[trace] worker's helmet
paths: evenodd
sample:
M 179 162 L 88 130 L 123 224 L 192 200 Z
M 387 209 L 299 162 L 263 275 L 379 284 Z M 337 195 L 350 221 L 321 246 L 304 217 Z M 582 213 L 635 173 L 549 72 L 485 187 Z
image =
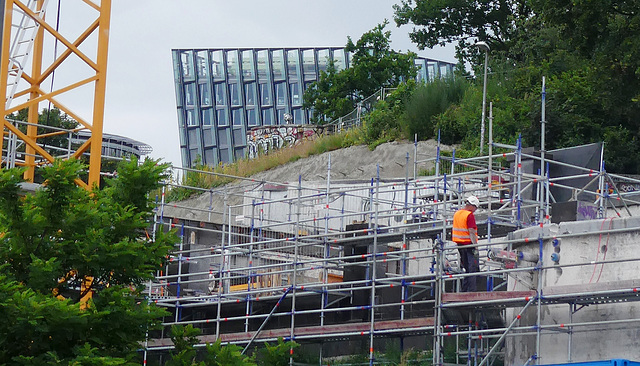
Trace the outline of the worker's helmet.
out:
M 475 196 L 471 195 L 466 198 L 466 203 L 474 206 L 477 208 L 478 208 L 480 204 L 479 199 Z

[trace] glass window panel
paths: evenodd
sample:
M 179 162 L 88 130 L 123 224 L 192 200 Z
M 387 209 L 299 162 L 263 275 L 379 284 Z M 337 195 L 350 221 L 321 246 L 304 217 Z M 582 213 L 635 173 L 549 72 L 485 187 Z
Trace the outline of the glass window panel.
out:
M 216 101 L 216 105 L 220 106 L 224 106 L 227 105 L 226 98 L 226 88 L 224 83 L 217 83 L 219 84 L 215 84 L 214 89 Z
M 195 102 L 195 85 L 194 83 L 190 83 L 185 85 L 185 102 L 187 106 L 193 106 Z
M 201 101 L 201 105 L 206 106 L 210 106 L 211 104 L 211 95 L 210 91 L 209 86 L 208 84 L 199 84 L 200 97 Z
M 286 124 L 285 117 L 285 110 L 281 109 L 278 109 L 277 112 L 277 124 L 280 125 Z
M 193 69 L 192 56 L 192 51 L 183 51 L 181 54 L 181 61 L 183 77 L 185 79 L 193 79 L 194 77 Z
M 428 73 L 428 78 L 430 81 L 435 80 L 435 79 L 437 75 L 437 63 L 433 62 L 429 62 L 427 66 L 427 71 L 428 69 L 427 75 Z
M 194 126 L 198 125 L 198 121 L 197 120 L 193 109 L 189 109 L 187 110 L 186 111 L 187 125 L 190 126 Z
M 304 50 L 303 53 L 303 70 L 306 79 L 312 78 L 315 79 L 315 59 L 314 50 Z
M 328 49 L 324 49 L 322 50 L 318 50 L 318 67 L 319 71 L 325 71 L 325 73 L 328 66 L 330 58 L 329 51 Z
M 207 129 L 203 129 L 203 134 L 202 132 L 203 137 L 203 141 L 205 146 L 210 146 L 215 145 L 213 132 L 211 128 L 205 128 Z
M 214 156 L 214 149 L 206 149 L 205 152 L 205 158 L 204 163 L 211 166 L 216 165 L 215 159 Z
M 243 117 L 242 109 L 235 109 L 233 110 L 232 111 L 232 115 L 233 125 L 236 126 L 241 126 L 244 124 Z
M 252 80 L 255 79 L 254 62 L 253 55 L 253 51 L 247 50 L 246 51 L 242 51 L 242 67 L 243 77 L 248 80 Z
M 217 110 L 216 111 L 216 119 L 219 127 L 220 126 L 227 126 L 229 125 L 227 113 L 226 109 L 219 109 Z
M 271 90 L 271 84 L 260 84 L 260 91 L 261 105 L 265 106 L 272 105 L 273 105 L 273 100 Z
M 247 112 L 247 122 L 248 126 L 255 126 L 259 125 L 259 123 L 257 113 L 255 109 L 248 109 Z
M 232 106 L 239 106 L 241 105 L 239 85 L 235 83 L 230 83 L 229 86 L 230 95 L 231 103 Z
M 273 109 L 271 108 L 267 108 L 262 111 L 262 115 L 263 125 L 273 125 L 274 116 L 273 115 Z
M 185 167 L 190 167 L 190 165 L 188 163 L 188 150 L 185 148 L 181 148 L 181 156 L 182 166 Z
M 295 106 L 301 106 L 302 104 L 302 96 L 299 83 L 291 83 L 290 85 L 290 89 L 292 105 Z
M 198 150 L 196 149 L 191 149 L 190 152 L 190 166 L 193 167 L 197 165 L 199 163 L 197 162 L 201 162 L 201 158 Z
M 234 146 L 241 146 L 245 145 L 246 134 L 244 133 L 244 129 L 240 128 L 234 128 L 232 134 L 233 132 L 233 142 Z
M 199 51 L 197 54 L 197 62 L 198 76 L 201 77 L 207 77 L 208 63 L 208 52 L 206 51 Z
M 268 56 L 268 50 L 261 50 L 257 52 L 257 63 L 258 77 L 260 81 L 268 81 L 270 77 L 269 71 Z
M 251 82 L 253 83 L 245 84 L 245 104 L 250 106 L 255 105 L 256 105 L 256 86 L 255 82 Z
M 229 145 L 228 137 L 227 134 L 227 130 L 225 130 L 220 132 L 219 135 L 219 146 L 225 146 L 225 147 Z M 222 156 L 222 153 L 221 154 Z
M 296 109 L 294 110 L 293 111 L 293 123 L 296 124 L 300 125 L 305 123 L 303 116 L 303 110 L 301 109 Z
M 179 130 L 180 130 L 179 133 L 180 144 L 184 146 L 185 145 L 187 144 L 187 139 L 186 128 L 185 128 L 181 125 L 179 126 L 181 126 Z
M 440 65 L 440 75 L 441 77 L 445 77 L 449 75 L 450 73 L 450 65 L 445 64 L 441 64 L 443 65 Z
M 199 130 L 194 128 L 192 128 L 188 130 L 188 147 L 193 148 L 197 148 L 199 145 L 199 138 L 198 140 L 199 134 Z
M 238 61 L 238 51 L 236 50 L 231 50 L 227 51 L 227 70 L 228 78 L 231 79 L 237 79 L 239 71 L 238 68 L 239 68 Z
M 221 49 L 216 51 L 212 51 L 211 56 L 212 60 L 211 61 L 211 73 L 214 79 L 219 80 L 224 78 L 223 55 Z
M 230 160 L 229 153 L 229 149 L 220 149 L 220 154 L 221 162 L 225 164 L 227 164 L 231 162 Z
M 202 124 L 205 126 L 209 126 L 213 124 L 213 111 L 211 108 L 207 108 L 207 109 L 202 110 Z
M 343 49 L 338 49 L 333 51 L 334 55 L 333 59 L 335 64 L 336 70 L 339 71 L 345 69 L 346 64 L 345 59 L 345 53 Z
M 283 50 L 276 50 L 272 52 L 273 71 L 274 79 L 279 80 L 285 79 L 284 78 L 285 73 L 284 70 L 284 55 Z
M 278 106 L 282 106 L 286 105 L 286 92 L 285 83 L 278 83 L 276 84 L 275 85 L 275 89 L 277 104 Z
M 416 81 L 419 82 L 424 82 L 428 81 L 427 78 L 426 70 L 425 65 L 425 60 L 417 59 L 413 63 L 417 66 Z
M 291 50 L 287 51 L 287 60 L 288 72 L 289 78 L 296 78 L 296 80 L 299 76 L 299 51 L 297 50 Z

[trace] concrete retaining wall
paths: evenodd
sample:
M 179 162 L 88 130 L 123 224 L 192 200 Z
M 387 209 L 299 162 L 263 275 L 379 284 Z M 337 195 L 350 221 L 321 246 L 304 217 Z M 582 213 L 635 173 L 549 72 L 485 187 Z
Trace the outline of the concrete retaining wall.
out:
M 568 234 L 577 234 L 571 237 L 562 237 L 556 246 L 551 239 L 542 242 L 543 265 L 553 267 L 542 271 L 542 284 L 543 294 L 571 293 L 599 291 L 640 284 L 640 261 L 630 261 L 603 265 L 592 262 L 640 258 L 640 218 L 630 218 L 597 220 L 546 225 L 543 229 L 536 227 L 524 229 L 513 233 L 513 239 L 530 238 L 529 242 L 513 246 L 519 250 L 536 253 L 540 250 L 538 238 L 541 233 L 544 237 Z M 596 324 L 572 328 L 568 327 L 542 331 L 539 364 L 600 360 L 618 358 L 637 360 L 640 356 L 640 303 L 634 302 L 607 303 L 603 301 L 578 309 L 571 315 L 570 304 L 542 305 L 541 325 L 552 325 L 586 323 L 595 323 L 601 321 L 628 320 L 622 323 L 610 325 Z M 531 328 L 532 335 L 509 337 L 505 345 L 505 364 L 512 365 L 524 364 L 536 351 L 536 341 L 535 328 Z M 509 276 L 508 290 L 527 290 L 536 288 L 538 273 L 521 275 L 522 283 Z M 535 306 L 531 306 L 520 320 L 520 326 L 536 325 L 537 311 Z M 520 309 L 506 309 L 507 324 L 516 316 Z M 616 233 L 602 232 L 613 229 L 632 229 L 626 232 Z M 559 254 L 559 262 L 554 262 L 551 258 L 552 253 Z

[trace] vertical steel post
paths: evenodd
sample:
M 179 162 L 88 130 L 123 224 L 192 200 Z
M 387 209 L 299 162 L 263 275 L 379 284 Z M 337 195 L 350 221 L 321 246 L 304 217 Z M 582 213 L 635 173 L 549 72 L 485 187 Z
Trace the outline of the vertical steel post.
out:
M 545 160 L 546 150 L 545 142 L 546 134 L 546 80 L 544 75 L 542 78 L 542 85 L 541 118 L 541 162 L 540 166 L 542 173 L 542 177 L 546 177 L 546 164 Z M 544 205 L 544 201 L 540 199 L 539 203 L 540 209 L 540 217 L 539 222 L 545 222 L 545 218 L 547 214 Z M 541 182 L 537 183 L 543 187 L 545 186 Z
M 569 326 L 568 329 L 568 358 L 567 362 L 570 363 L 572 362 L 572 344 L 573 326 Z M 574 304 L 569 304 L 569 324 L 573 324 L 573 315 L 576 305 Z
M 321 308 L 320 325 L 323 326 L 325 318 L 325 308 L 328 303 L 327 289 L 328 281 L 328 260 L 330 256 L 330 248 L 328 240 L 329 220 L 330 191 L 331 159 L 331 154 L 329 154 L 327 168 L 327 180 L 325 200 L 325 223 L 323 240 L 324 246 L 324 256 L 322 278 L 323 282 L 322 293 L 321 300 L 322 298 Z
M 252 199 L 251 214 L 250 233 L 250 240 L 248 258 L 249 262 L 248 265 L 249 269 L 248 273 L 247 294 L 245 297 L 246 302 L 245 313 L 245 332 L 249 332 L 249 317 L 251 313 L 251 302 L 252 304 L 251 293 L 254 279 L 253 266 L 253 248 L 255 224 L 255 212 L 256 204 L 255 199 Z
M 298 176 L 298 189 L 297 187 L 298 194 L 297 198 L 296 221 L 295 227 L 296 227 L 294 247 L 293 279 L 292 284 L 291 316 L 290 340 L 295 342 L 295 317 L 296 305 L 297 283 L 297 270 L 299 258 L 299 242 L 301 226 L 300 227 L 301 205 L 301 197 L 302 193 L 301 180 L 301 175 Z M 290 353 L 289 364 L 293 366 L 293 345 L 290 348 Z
M 101 0 L 100 9 L 98 36 L 97 63 L 100 66 L 96 72 L 97 79 L 95 83 L 93 117 L 92 119 L 89 174 L 87 185 L 91 188 L 94 184 L 99 186 L 101 165 L 103 128 L 105 101 L 108 42 L 110 25 L 111 5 L 111 0 Z
M 438 135 L 436 152 L 435 173 L 434 199 L 433 216 L 433 221 L 435 222 L 438 216 L 439 196 L 439 187 L 440 179 L 439 181 L 440 167 L 440 130 L 438 130 Z
M 374 365 L 374 344 L 375 322 L 375 298 L 376 294 L 377 264 L 377 250 L 378 228 L 379 200 L 380 172 L 380 167 L 377 163 L 376 187 L 375 190 L 375 202 L 371 202 L 375 205 L 374 216 L 375 214 L 374 225 L 374 231 L 371 261 L 372 265 L 371 276 L 370 321 L 370 335 L 369 362 L 370 366 Z
M 224 266 L 225 265 L 224 258 L 226 232 L 227 228 L 230 232 L 230 226 L 226 228 L 227 215 L 229 207 L 228 206 L 228 193 L 225 188 L 224 195 L 223 210 L 223 214 L 221 236 L 221 242 L 219 254 L 219 264 L 217 284 L 218 284 L 217 289 L 217 305 L 216 328 L 216 338 L 219 338 L 220 334 L 221 309 L 223 289 L 224 288 L 223 284 Z
M 543 272 L 543 229 L 541 226 L 538 240 L 539 244 L 539 261 L 537 267 L 537 275 L 538 273 L 536 294 L 537 306 L 536 336 L 536 364 L 540 365 L 540 359 L 542 358 L 540 352 L 541 325 L 541 319 L 542 311 L 541 307 L 542 303 L 542 290 L 543 278 L 542 280 Z
M 516 223 L 518 228 L 522 227 L 521 206 L 522 196 L 521 198 L 522 191 L 521 193 L 522 173 L 522 145 L 521 133 L 518 137 L 517 143 L 516 166 L 517 174 L 516 203 Z
M 180 235 L 180 241 L 178 259 L 178 270 L 176 284 L 176 295 L 177 299 L 175 309 L 175 322 L 178 322 L 180 319 L 180 309 L 181 285 L 182 266 L 183 254 L 182 254 L 185 237 L 184 232 L 184 221 L 181 226 Z
M 603 218 L 606 216 L 605 211 L 605 173 L 604 150 L 604 141 L 601 146 L 600 162 L 599 183 L 599 192 L 598 196 L 599 204 L 599 218 Z
M 481 128 L 480 135 L 480 155 L 484 154 L 483 153 L 485 128 L 486 105 L 487 83 L 487 76 L 488 54 L 489 50 L 487 49 L 485 50 L 484 73 L 483 91 L 482 112 Z
M 492 214 L 492 204 L 493 182 L 493 170 L 492 165 L 493 161 L 492 157 L 493 149 L 493 105 L 490 101 L 489 112 L 489 124 L 488 159 L 488 201 L 487 232 L 487 250 L 490 250 L 491 240 Z
M 414 162 L 413 179 L 415 182 L 417 175 L 417 171 L 418 157 L 418 153 L 417 144 L 418 146 L 417 134 L 414 134 Z

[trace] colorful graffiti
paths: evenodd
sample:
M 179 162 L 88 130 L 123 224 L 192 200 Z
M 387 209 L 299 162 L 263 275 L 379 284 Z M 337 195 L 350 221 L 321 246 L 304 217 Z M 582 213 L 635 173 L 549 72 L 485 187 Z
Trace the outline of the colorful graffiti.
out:
M 248 155 L 251 160 L 261 154 L 268 153 L 286 146 L 293 146 L 302 141 L 310 138 L 316 134 L 315 130 L 301 126 L 266 126 L 252 129 L 247 135 Z

